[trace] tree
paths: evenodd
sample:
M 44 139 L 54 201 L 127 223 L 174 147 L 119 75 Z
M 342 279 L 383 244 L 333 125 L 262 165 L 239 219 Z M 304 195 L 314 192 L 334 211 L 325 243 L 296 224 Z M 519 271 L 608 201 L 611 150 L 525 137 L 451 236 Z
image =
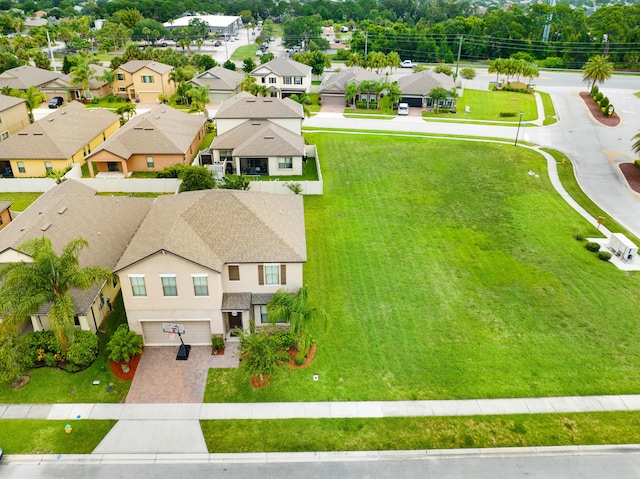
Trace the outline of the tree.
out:
M 475 78 L 476 76 L 476 72 L 474 68 L 468 67 L 463 67 L 460 72 L 460 76 L 464 79 L 471 80 Z
M 65 353 L 73 341 L 74 323 L 74 306 L 69 291 L 73 289 L 85 290 L 94 285 L 111 279 L 112 273 L 107 269 L 97 266 L 80 267 L 78 257 L 81 249 L 89 244 L 86 239 L 80 237 L 71 241 L 64 247 L 60 256 L 53 250 L 50 238 L 40 237 L 26 242 L 18 249 L 33 259 L 31 263 L 25 262 L 7 263 L 0 267 L 0 279 L 3 283 L 0 293 L 0 314 L 9 325 L 18 324 L 27 317 L 38 312 L 43 305 L 52 303 L 48 314 L 51 328 Z
M 45 52 L 38 50 L 33 51 L 29 54 L 34 62 L 34 64 L 37 68 L 46 69 L 50 68 L 51 61 Z
M 439 106 L 440 102 L 450 96 L 450 92 L 445 89 L 441 87 L 435 87 L 429 92 L 429 96 L 432 100 L 435 108 L 436 114 L 439 110 Z
M 364 60 L 363 56 L 359 53 L 355 52 L 350 54 L 345 63 L 346 67 L 364 66 Z
M 590 91 L 596 83 L 603 83 L 607 80 L 610 79 L 613 73 L 613 65 L 608 61 L 606 56 L 600 55 L 593 55 L 583 67 L 583 75 L 582 77 L 584 82 L 591 82 Z
M 11 53 L 5 52 L 0 52 L 0 73 L 5 71 L 25 64 L 25 62 L 21 61 L 18 57 Z
M 227 59 L 223 65 L 223 68 L 234 71 L 236 71 L 236 65 L 232 60 L 228 59 L 228 61 Z
M 351 104 L 351 106 L 353 106 L 355 98 L 360 91 L 360 87 L 357 83 L 352 81 L 346 85 L 345 92 L 345 98 L 347 102 Z
M 19 97 L 25 99 L 25 101 L 31 123 L 35 122 L 34 121 L 33 114 L 33 109 L 38 108 L 43 101 L 46 101 L 46 96 L 42 93 L 35 86 L 31 86 L 24 92 L 19 92 Z
M 194 54 L 191 59 L 191 64 L 195 66 L 199 72 L 203 72 L 215 67 L 219 65 L 218 64 L 215 59 L 208 55 L 204 54 Z
M 86 98 L 90 80 L 95 75 L 96 71 L 91 66 L 88 62 L 83 60 L 84 61 L 79 62 L 76 66 L 71 68 L 71 84 L 75 86 L 80 85 L 83 91 L 82 96 Z
M 359 88 L 361 92 L 366 92 L 367 97 L 366 100 L 367 105 L 367 109 L 369 109 L 370 100 L 370 96 L 371 92 L 374 88 L 377 82 L 373 80 L 364 80 L 360 82 Z
M 21 350 L 18 332 L 13 329 L 0 337 L 0 383 L 17 380 L 21 378 L 22 374 L 29 368 L 28 359 L 28 355 Z
M 180 192 L 211 189 L 215 188 L 215 180 L 213 171 L 203 166 L 188 166 L 183 171 L 180 176 L 182 180 L 180 187 Z
M 312 75 L 321 75 L 324 71 L 324 69 L 330 67 L 330 61 L 328 57 L 324 52 L 316 50 L 311 52 L 297 53 L 293 55 L 292 59 L 299 62 L 312 67 Z
M 386 84 L 386 96 L 389 100 L 392 108 L 394 109 L 403 96 L 399 86 L 398 85 L 396 80 L 395 82 Z
M 258 377 L 262 383 L 265 375 L 269 376 L 281 361 L 288 359 L 285 352 L 280 351 L 280 346 L 276 336 L 268 331 L 262 331 L 258 333 L 242 330 L 240 334 L 242 363 L 241 361 L 241 367 L 248 371 L 251 376 Z
M 635 140 L 632 146 L 633 151 L 638 155 L 640 156 L 640 132 L 633 137 L 633 140 Z
M 270 52 L 265 52 L 260 58 L 260 63 L 263 64 L 264 64 L 274 59 L 275 57 L 274 53 Z
M 206 105 L 210 102 L 209 91 L 209 87 L 208 85 L 205 87 L 201 87 L 195 86 L 191 88 L 187 91 L 186 96 L 190 99 L 191 105 L 190 111 L 195 112 L 201 112 L 206 114 Z
M 116 11 L 113 15 L 117 22 L 123 25 L 128 28 L 132 28 L 143 19 L 143 16 L 139 10 L 132 8 L 127 8 Z
M 391 67 L 396 69 L 400 66 L 401 62 L 401 58 L 399 54 L 395 51 L 391 51 L 386 55 L 386 59 L 387 65 Z
M 250 182 L 243 174 L 236 176 L 231 176 L 225 175 L 220 183 L 219 188 L 224 189 L 245 190 L 249 190 L 250 186 Z
M 116 363 L 124 362 L 128 363 L 132 357 L 142 352 L 143 341 L 142 337 L 129 330 L 127 323 L 119 325 L 106 347 L 109 352 L 109 358 Z
M 256 67 L 256 65 L 252 58 L 248 57 L 243 60 L 243 65 L 242 69 L 245 73 L 250 74 Z
M 132 103 L 126 103 L 116 108 L 116 114 L 119 114 L 121 117 L 121 123 L 123 124 L 127 122 L 136 112 L 136 105 Z

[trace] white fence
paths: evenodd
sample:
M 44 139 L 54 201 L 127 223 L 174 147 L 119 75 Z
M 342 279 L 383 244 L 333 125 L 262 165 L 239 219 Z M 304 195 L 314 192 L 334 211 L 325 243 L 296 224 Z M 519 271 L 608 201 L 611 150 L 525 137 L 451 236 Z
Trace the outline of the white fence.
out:
M 49 178 L 0 178 L 0 192 L 9 192 L 13 193 L 18 192 L 45 192 L 56 184 L 56 180 Z
M 291 190 L 285 185 L 290 182 L 284 181 L 252 181 L 250 184 L 250 191 L 267 192 L 277 194 L 293 194 Z M 300 194 L 307 195 L 323 195 L 322 181 L 293 181 L 289 183 L 296 183 L 300 185 L 302 189 Z

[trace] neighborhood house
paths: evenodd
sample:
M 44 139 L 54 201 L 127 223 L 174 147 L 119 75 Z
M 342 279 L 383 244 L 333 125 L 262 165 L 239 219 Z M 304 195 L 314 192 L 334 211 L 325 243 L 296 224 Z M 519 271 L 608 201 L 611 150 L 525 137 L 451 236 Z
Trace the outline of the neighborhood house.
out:
M 270 96 L 280 98 L 284 98 L 294 94 L 310 93 L 311 83 L 311 67 L 284 57 L 277 57 L 272 60 L 257 67 L 251 72 L 251 76 L 255 78 L 258 84 L 268 87 L 270 92 Z
M 172 66 L 158 62 L 147 60 L 133 60 L 120 65 L 115 71 L 115 77 L 113 89 L 116 95 L 133 101 L 144 102 L 157 102 L 160 94 L 164 95 L 168 98 L 175 93 L 175 84 L 169 81 L 169 73 L 173 70 Z

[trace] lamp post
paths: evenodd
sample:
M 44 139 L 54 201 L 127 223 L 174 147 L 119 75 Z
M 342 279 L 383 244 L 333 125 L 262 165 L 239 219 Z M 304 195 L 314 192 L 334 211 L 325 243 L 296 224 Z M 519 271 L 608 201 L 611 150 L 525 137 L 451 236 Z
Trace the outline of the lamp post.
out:
M 520 111 L 520 113 L 518 125 L 517 131 L 514 143 L 514 146 L 517 146 L 518 137 L 521 124 L 522 117 L 523 115 L 523 111 Z

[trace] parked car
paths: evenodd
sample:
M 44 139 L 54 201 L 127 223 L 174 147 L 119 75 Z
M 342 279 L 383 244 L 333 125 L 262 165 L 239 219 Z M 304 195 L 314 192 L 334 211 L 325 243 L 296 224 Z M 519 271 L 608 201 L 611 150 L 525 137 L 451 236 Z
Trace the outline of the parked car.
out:
M 62 97 L 58 96 L 56 96 L 51 99 L 48 105 L 49 108 L 54 109 L 58 108 L 59 106 L 63 105 L 64 101 Z
M 403 68 L 412 68 L 416 65 L 410 60 L 405 60 L 403 61 L 402 61 L 400 66 Z
M 398 115 L 408 115 L 409 113 L 409 105 L 406 103 L 399 103 L 397 111 Z
M 221 42 L 218 40 L 217 40 L 214 42 L 214 46 L 217 47 L 221 46 Z
M 263 55 L 263 51 L 260 49 L 258 49 L 255 54 L 257 56 L 261 56 Z
M 275 37 L 271 36 L 269 39 L 270 42 L 274 42 L 275 41 Z

